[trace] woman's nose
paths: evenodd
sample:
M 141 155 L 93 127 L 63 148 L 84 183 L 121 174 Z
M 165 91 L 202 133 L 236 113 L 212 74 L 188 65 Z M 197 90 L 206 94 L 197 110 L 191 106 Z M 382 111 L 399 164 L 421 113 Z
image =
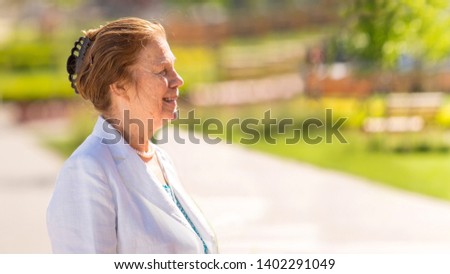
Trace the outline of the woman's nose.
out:
M 183 85 L 184 83 L 184 81 L 182 77 L 175 71 L 173 79 L 172 79 L 170 87 L 173 88 L 177 88 Z

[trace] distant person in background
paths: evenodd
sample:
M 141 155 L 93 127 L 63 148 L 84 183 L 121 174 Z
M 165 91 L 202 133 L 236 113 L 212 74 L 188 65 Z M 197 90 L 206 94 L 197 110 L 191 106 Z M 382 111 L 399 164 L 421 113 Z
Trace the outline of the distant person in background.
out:
M 320 98 L 322 95 L 322 90 L 323 80 L 326 76 L 325 57 L 325 52 L 322 46 L 313 46 L 307 50 L 306 57 L 306 63 L 308 67 L 305 79 L 305 89 L 308 95 L 314 98 Z
M 217 253 L 215 237 L 202 214 L 180 184 L 172 162 L 164 151 L 149 141 L 165 120 L 175 119 L 176 115 L 178 93 L 183 81 L 174 68 L 175 58 L 168 45 L 163 27 L 158 23 L 135 18 L 123 18 L 96 29 L 88 30 L 76 43 L 68 60 L 67 68 L 72 86 L 83 98 L 89 100 L 100 113 L 94 130 L 65 163 L 57 179 L 55 189 L 48 208 L 47 221 L 49 235 L 54 253 Z

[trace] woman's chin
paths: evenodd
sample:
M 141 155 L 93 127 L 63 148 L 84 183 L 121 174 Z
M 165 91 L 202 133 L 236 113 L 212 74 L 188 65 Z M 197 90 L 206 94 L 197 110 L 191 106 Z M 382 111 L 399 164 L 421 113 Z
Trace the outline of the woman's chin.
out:
M 173 120 L 178 118 L 178 110 L 176 109 L 174 110 L 164 112 L 164 115 L 162 115 L 164 121 L 165 120 Z
M 179 116 L 179 112 L 180 111 L 176 110 L 171 114 L 171 118 L 169 119 L 173 120 L 176 120 Z

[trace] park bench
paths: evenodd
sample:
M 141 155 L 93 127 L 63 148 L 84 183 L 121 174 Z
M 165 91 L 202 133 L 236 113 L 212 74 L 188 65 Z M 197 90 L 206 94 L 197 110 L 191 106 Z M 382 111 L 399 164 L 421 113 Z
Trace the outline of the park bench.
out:
M 426 124 L 434 118 L 442 105 L 444 97 L 442 92 L 422 92 L 418 93 L 392 93 L 387 96 L 386 111 L 386 117 L 369 117 L 365 119 L 363 127 L 365 132 L 417 132 L 423 130 Z

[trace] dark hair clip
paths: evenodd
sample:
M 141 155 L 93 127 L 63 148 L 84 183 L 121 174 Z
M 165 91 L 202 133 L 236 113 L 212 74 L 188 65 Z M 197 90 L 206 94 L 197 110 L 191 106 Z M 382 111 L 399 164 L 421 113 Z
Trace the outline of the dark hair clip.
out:
M 78 91 L 76 87 L 76 78 L 75 76 L 79 70 L 80 67 L 83 62 L 83 60 L 87 50 L 91 44 L 93 42 L 87 37 L 80 37 L 74 44 L 74 46 L 71 51 L 71 55 L 68 57 L 66 67 L 67 71 L 69 74 L 69 81 L 71 82 L 71 86 L 75 91 L 78 95 Z

